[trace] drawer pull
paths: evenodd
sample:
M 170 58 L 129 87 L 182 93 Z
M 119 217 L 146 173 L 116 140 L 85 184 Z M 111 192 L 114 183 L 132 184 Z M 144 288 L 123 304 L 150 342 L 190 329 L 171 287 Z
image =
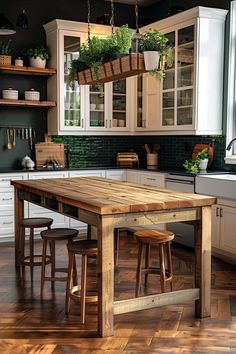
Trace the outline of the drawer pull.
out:
M 9 201 L 14 199 L 11 197 L 9 198 L 2 198 L 3 201 Z
M 13 221 L 9 222 L 3 222 L 3 225 L 8 225 L 13 224 Z
M 11 179 L 9 178 L 2 178 L 1 181 L 11 181 Z
M 156 179 L 155 178 L 147 177 L 147 180 L 156 181 Z

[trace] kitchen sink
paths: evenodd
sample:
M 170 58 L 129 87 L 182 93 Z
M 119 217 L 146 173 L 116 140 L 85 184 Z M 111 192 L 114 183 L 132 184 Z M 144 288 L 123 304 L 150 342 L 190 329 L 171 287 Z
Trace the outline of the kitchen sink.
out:
M 195 187 L 196 193 L 209 195 L 219 197 L 230 199 L 236 199 L 236 174 L 226 173 L 224 174 L 201 175 L 196 176 L 196 182 Z
M 236 181 L 236 174 L 217 174 L 215 175 L 207 175 L 207 177 L 215 179 L 226 180 Z

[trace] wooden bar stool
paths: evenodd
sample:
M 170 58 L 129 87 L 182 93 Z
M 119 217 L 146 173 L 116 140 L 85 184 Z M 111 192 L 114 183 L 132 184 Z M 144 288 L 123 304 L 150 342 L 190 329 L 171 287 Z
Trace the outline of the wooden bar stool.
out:
M 76 229 L 66 228 L 52 228 L 54 229 L 45 230 L 41 232 L 41 236 L 43 241 L 42 264 L 41 273 L 41 299 L 43 296 L 43 290 L 45 281 L 51 281 L 51 287 L 53 291 L 54 289 L 55 281 L 66 281 L 68 277 L 64 276 L 55 276 L 55 272 L 63 272 L 67 273 L 69 268 L 56 268 L 55 261 L 56 261 L 55 256 L 55 242 L 58 241 L 67 240 L 68 244 L 74 238 L 78 235 L 78 231 Z M 47 247 L 48 242 L 50 247 L 51 259 L 51 276 L 46 276 L 45 273 L 46 269 Z
M 23 236 L 21 242 L 21 266 L 22 270 L 21 274 L 23 275 L 23 271 L 25 267 L 26 266 L 30 266 L 31 283 L 32 281 L 33 283 L 33 270 L 34 266 L 38 266 L 42 265 L 42 254 L 34 254 L 34 229 L 39 228 L 43 228 L 47 227 L 49 230 L 53 222 L 53 219 L 49 218 L 40 217 L 38 218 L 25 218 L 21 221 L 21 225 L 24 229 Z M 29 242 L 29 255 L 25 256 L 25 231 L 26 227 L 30 229 Z M 47 263 L 51 262 L 50 256 L 49 258 L 48 255 L 46 261 Z
M 160 277 L 161 291 L 162 293 L 166 292 L 166 283 L 169 282 L 170 284 L 171 291 L 173 290 L 173 286 L 172 282 L 173 278 L 173 270 L 171 252 L 171 242 L 174 238 L 174 233 L 167 231 L 146 229 L 146 230 L 139 231 L 135 232 L 134 236 L 138 242 L 138 261 L 136 275 L 136 287 L 135 296 L 138 297 L 141 283 L 141 276 L 143 271 L 145 274 L 145 287 L 146 289 L 148 278 L 148 274 L 158 274 Z M 158 246 L 159 250 L 159 267 L 150 267 L 150 245 Z M 142 270 L 142 261 L 144 249 L 145 247 L 145 266 Z M 166 254 L 166 260 L 165 261 L 165 252 Z M 166 265 L 166 261 L 167 260 L 167 268 Z
M 97 302 L 97 295 L 87 295 L 87 262 L 88 258 L 97 258 L 98 249 L 97 248 L 97 240 L 82 240 L 69 243 L 67 247 L 68 247 L 69 261 L 67 283 L 66 295 L 65 306 L 65 311 L 67 315 L 70 310 L 70 299 L 80 302 L 81 321 L 84 325 L 85 321 L 85 312 L 86 302 Z M 81 272 L 81 281 L 79 285 L 78 283 L 72 287 L 72 281 L 74 278 L 74 270 L 76 267 L 75 255 L 82 255 Z

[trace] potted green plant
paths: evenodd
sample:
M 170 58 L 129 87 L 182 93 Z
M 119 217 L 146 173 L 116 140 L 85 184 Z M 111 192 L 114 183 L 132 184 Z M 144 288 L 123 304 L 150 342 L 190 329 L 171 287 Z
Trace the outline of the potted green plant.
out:
M 139 52 L 143 53 L 144 57 L 145 69 L 149 71 L 157 71 L 160 67 L 160 60 L 164 60 L 167 67 L 172 65 L 173 56 L 172 52 L 172 48 L 169 44 L 169 39 L 164 35 L 155 29 L 150 28 L 147 32 L 140 35 L 138 44 Z M 164 70 L 163 66 L 161 69 Z
M 11 65 L 12 53 L 11 40 L 10 40 L 6 42 L 2 41 L 0 41 L 0 65 Z
M 42 46 L 38 46 L 28 50 L 28 53 L 30 66 L 35 67 L 41 68 L 45 68 L 46 64 L 46 61 L 49 57 L 49 52 L 47 47 Z
M 209 153 L 203 150 L 204 151 L 199 152 L 194 160 L 186 160 L 183 165 L 183 166 L 188 172 L 197 174 L 200 170 L 206 170 L 207 168 L 208 163 L 209 159 Z

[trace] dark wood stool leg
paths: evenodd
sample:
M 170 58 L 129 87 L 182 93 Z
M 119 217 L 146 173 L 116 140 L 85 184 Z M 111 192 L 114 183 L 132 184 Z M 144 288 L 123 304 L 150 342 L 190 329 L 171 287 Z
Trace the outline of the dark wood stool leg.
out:
M 165 293 L 166 289 L 165 271 L 165 266 L 164 253 L 163 244 L 159 244 L 159 253 L 160 269 L 160 277 L 161 289 L 162 293 Z
M 47 246 L 47 240 L 43 240 L 43 245 L 42 258 L 41 275 L 41 290 L 40 295 L 42 299 L 43 296 L 43 291 L 45 279 L 45 274 L 46 262 Z
M 139 296 L 139 292 L 141 281 L 141 269 L 143 254 L 143 243 L 141 242 L 139 242 L 138 249 L 138 260 L 136 274 L 136 282 L 135 297 L 137 297 Z
M 171 275 L 170 286 L 171 291 L 173 291 L 173 266 L 172 261 L 171 246 L 171 242 L 167 242 L 166 244 L 167 252 L 167 259 L 168 271 L 170 274 Z
M 74 256 L 73 259 L 73 284 L 75 287 L 78 283 L 77 274 L 76 257 L 74 254 Z
M 67 280 L 66 291 L 65 308 L 65 313 L 68 314 L 70 310 L 70 292 L 72 285 L 72 280 L 73 268 L 75 264 L 75 255 L 71 252 L 69 252 L 68 258 L 69 256 L 68 265 L 68 273 Z
M 34 264 L 34 228 L 30 228 L 29 246 L 29 257 L 30 269 L 31 279 L 31 283 L 33 282 L 33 278 Z
M 81 273 L 81 321 L 83 325 L 85 322 L 85 315 L 86 297 L 86 285 L 87 275 L 87 255 L 82 255 Z
M 25 274 L 24 256 L 25 258 L 25 228 L 22 228 L 20 243 L 20 248 L 21 248 L 20 252 L 21 256 L 20 269 L 20 276 L 23 281 Z
M 55 242 L 54 240 L 50 240 L 49 242 L 51 257 L 51 278 L 55 279 Z M 51 290 L 54 291 L 55 291 L 55 282 L 53 279 L 51 282 Z
M 150 265 L 150 244 L 147 243 L 145 246 L 146 246 L 145 259 L 145 269 L 149 269 Z M 149 273 L 147 272 L 145 272 L 145 282 L 144 284 L 146 290 L 148 282 L 148 277 Z

